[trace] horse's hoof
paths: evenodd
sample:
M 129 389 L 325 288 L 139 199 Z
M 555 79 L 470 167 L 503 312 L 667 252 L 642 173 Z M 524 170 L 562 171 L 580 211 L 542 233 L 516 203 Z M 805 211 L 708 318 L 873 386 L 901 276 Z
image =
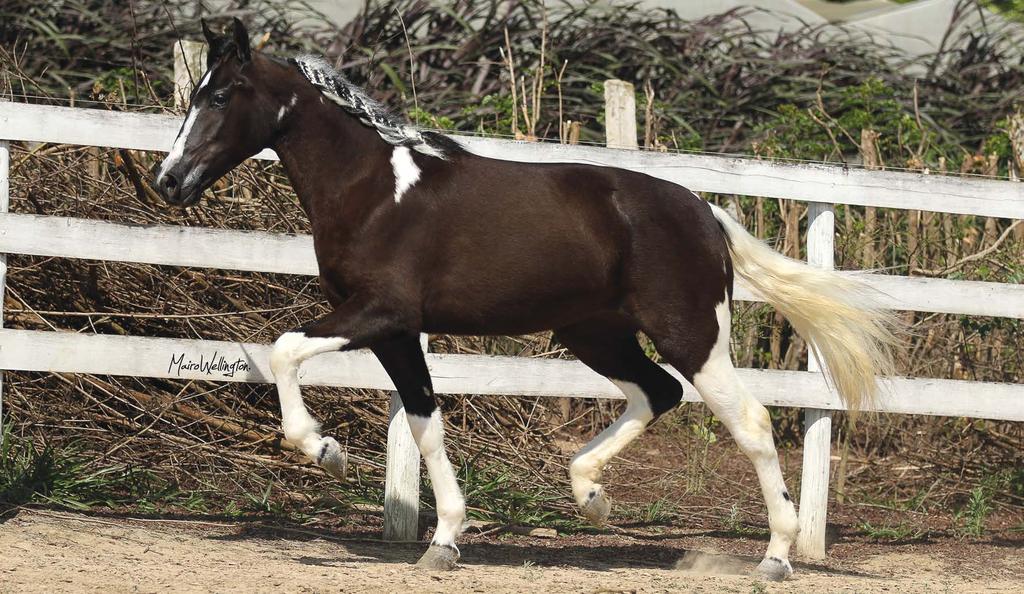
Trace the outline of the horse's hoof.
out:
M 316 460 L 317 464 L 334 477 L 340 480 L 344 480 L 346 476 L 347 466 L 347 453 L 333 437 L 322 437 L 320 444 L 320 451 Z
M 769 581 L 782 581 L 789 577 L 793 574 L 793 570 L 789 561 L 773 557 L 765 557 L 756 569 L 756 574 Z
M 415 565 L 419 568 L 428 570 L 449 571 L 457 568 L 457 562 L 460 556 L 458 551 L 454 546 L 446 545 L 431 544 L 428 549 Z
M 587 500 L 581 508 L 583 514 L 594 527 L 601 527 L 606 523 L 611 509 L 611 500 L 605 493 L 603 487 L 598 486 L 590 491 Z

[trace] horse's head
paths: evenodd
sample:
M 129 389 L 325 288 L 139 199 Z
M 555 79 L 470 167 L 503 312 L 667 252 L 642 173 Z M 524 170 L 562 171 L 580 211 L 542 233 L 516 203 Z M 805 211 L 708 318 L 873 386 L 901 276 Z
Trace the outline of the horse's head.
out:
M 216 35 L 203 23 L 203 31 L 209 46 L 206 71 L 194 89 L 186 117 L 170 152 L 159 167 L 155 183 L 162 197 L 171 205 L 188 206 L 198 202 L 204 190 L 240 163 L 270 145 L 281 127 L 285 114 L 292 107 L 287 96 L 272 86 L 270 72 L 279 65 L 267 58 L 252 52 L 245 26 L 236 17 L 230 34 Z

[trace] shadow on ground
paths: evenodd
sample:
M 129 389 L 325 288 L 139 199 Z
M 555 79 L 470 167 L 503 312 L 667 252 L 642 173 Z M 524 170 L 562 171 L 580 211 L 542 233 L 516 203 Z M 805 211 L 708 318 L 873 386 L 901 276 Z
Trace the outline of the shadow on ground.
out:
M 672 569 L 697 575 L 751 575 L 760 561 L 761 557 L 683 549 L 677 543 L 667 544 L 620 536 L 621 544 L 588 544 L 582 541 L 588 536 L 582 536 L 539 543 L 532 541 L 503 542 L 499 540 L 481 540 L 477 538 L 461 546 L 461 565 L 518 567 L 529 566 L 570 568 L 593 571 L 606 571 L 631 568 Z M 212 535 L 208 538 L 223 540 L 267 540 L 280 539 L 295 542 L 322 540 L 337 543 L 345 552 L 336 557 L 296 556 L 294 560 L 305 565 L 334 567 L 369 562 L 413 565 L 428 547 L 426 542 L 394 543 L 381 541 L 376 531 L 338 537 L 333 531 L 279 526 L 251 524 L 232 534 Z M 869 573 L 839 569 L 822 564 L 795 561 L 794 569 L 799 572 L 815 572 L 869 578 L 881 577 Z M 700 536 L 721 539 L 725 544 L 736 536 L 730 533 L 708 532 Z

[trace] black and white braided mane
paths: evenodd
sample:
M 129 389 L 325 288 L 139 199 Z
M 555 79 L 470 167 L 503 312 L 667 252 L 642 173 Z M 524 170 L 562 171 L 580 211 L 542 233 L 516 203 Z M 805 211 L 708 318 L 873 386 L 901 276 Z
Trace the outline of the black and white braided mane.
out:
M 322 57 L 309 55 L 297 57 L 291 60 L 310 83 L 314 85 L 324 96 L 340 106 L 347 112 L 355 116 L 363 123 L 375 129 L 386 142 L 395 146 L 403 146 L 424 154 L 444 159 L 454 152 L 462 150 L 461 146 L 448 137 L 434 132 L 422 131 L 404 121 L 380 103 L 372 98 L 361 88 L 352 83 L 327 63 Z

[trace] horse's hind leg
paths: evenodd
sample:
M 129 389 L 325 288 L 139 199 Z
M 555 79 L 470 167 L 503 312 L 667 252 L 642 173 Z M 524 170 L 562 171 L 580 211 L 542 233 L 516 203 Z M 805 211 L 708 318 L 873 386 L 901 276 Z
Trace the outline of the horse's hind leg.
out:
M 570 475 L 574 497 L 584 515 L 595 525 L 603 525 L 610 511 L 610 500 L 598 482 L 604 466 L 628 444 L 641 434 L 652 420 L 678 403 L 682 396 L 682 387 L 677 380 L 647 357 L 637 340 L 635 329 L 620 321 L 610 318 L 588 320 L 556 331 L 556 337 L 584 363 L 616 384 L 627 398 L 627 407 L 624 413 L 577 454 L 570 464 Z
M 660 353 L 688 379 L 694 384 L 704 401 L 729 430 L 741 450 L 753 462 L 768 509 L 771 536 L 765 557 L 757 569 L 767 579 L 783 580 L 793 572 L 787 556 L 798 531 L 798 517 L 785 485 L 773 440 L 770 418 L 766 409 L 749 394 L 738 378 L 730 357 L 729 346 L 730 324 L 731 318 L 728 299 L 724 299 L 713 309 L 717 325 L 717 335 L 710 350 L 685 327 L 680 328 L 678 324 L 658 324 L 655 330 L 644 329 L 653 340 Z M 692 326 L 709 327 L 703 322 Z

